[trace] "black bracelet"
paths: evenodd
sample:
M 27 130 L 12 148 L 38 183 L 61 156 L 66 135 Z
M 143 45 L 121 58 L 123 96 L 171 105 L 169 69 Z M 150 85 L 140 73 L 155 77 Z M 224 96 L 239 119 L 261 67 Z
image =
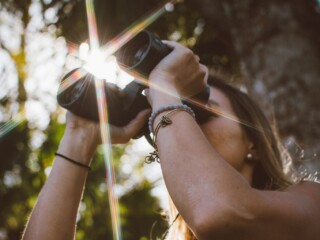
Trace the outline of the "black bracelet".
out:
M 61 154 L 57 153 L 55 153 L 55 156 L 58 156 L 68 161 L 81 167 L 85 168 L 89 170 L 91 170 L 91 167 L 87 165 L 81 163 L 67 157 Z

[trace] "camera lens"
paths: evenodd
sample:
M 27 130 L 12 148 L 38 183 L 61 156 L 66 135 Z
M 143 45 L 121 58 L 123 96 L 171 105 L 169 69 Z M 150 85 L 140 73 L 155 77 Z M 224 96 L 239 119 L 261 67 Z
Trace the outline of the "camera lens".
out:
M 62 91 L 58 94 L 59 96 L 59 101 L 63 104 L 69 105 L 72 104 L 80 99 L 85 91 L 88 84 L 83 78 L 81 78 L 70 86 L 64 89 L 63 88 L 65 87 L 61 87 L 60 91 Z M 69 72 L 69 75 L 62 80 L 62 82 L 66 80 L 70 74 Z
M 134 68 L 141 63 L 148 53 L 148 48 L 149 50 L 150 46 L 148 35 L 143 32 L 135 36 L 134 40 L 129 42 L 118 51 L 117 55 L 117 59 L 121 64 L 127 68 Z
M 147 43 L 143 45 L 136 51 L 135 55 L 134 53 L 134 58 L 132 63 L 130 63 L 131 66 L 135 65 L 141 61 L 141 59 L 144 59 L 147 53 L 148 45 L 148 43 Z
M 169 54 L 171 50 L 155 35 L 147 30 L 144 30 L 139 33 L 130 41 L 120 48 L 115 54 L 117 59 L 118 63 L 128 71 L 135 71 L 141 74 L 141 75 L 148 76 L 152 70 L 165 56 Z

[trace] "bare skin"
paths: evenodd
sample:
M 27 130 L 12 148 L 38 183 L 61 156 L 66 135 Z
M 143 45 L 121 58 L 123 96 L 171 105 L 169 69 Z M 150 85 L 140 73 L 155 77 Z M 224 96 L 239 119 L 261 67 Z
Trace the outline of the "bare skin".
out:
M 83 192 L 88 170 L 78 166 L 56 156 L 51 173 L 39 195 L 38 200 L 33 210 L 22 238 L 35 240 L 39 239 L 54 240 L 74 239 L 76 226 L 76 217 L 79 205 Z M 85 120 L 68 113 L 66 130 L 57 152 L 86 165 L 90 165 L 94 153 L 99 143 L 99 127 L 96 123 Z M 131 139 L 135 134 L 143 125 L 151 111 L 149 109 L 142 112 L 124 128 L 111 127 L 112 139 L 112 143 L 124 143 Z
M 244 162 L 245 155 L 255 148 L 239 130 L 240 126 L 236 123 L 219 117 L 208 122 L 205 126 L 199 127 L 189 114 L 185 112 L 180 112 L 172 116 L 173 124 L 161 129 L 157 137 L 158 147 L 164 179 L 170 195 L 181 215 L 199 239 L 316 239 L 320 233 L 316 223 L 320 220 L 320 185 L 315 183 L 304 183 L 293 186 L 282 192 L 274 191 L 259 191 L 250 187 L 251 172 L 250 167 Z M 188 81 L 195 82 L 191 77 L 204 75 L 202 66 L 194 67 L 197 58 L 193 55 L 193 61 L 190 51 L 173 42 L 167 42 L 174 50 L 176 55 L 162 62 L 152 73 L 150 77 L 151 82 L 158 85 L 164 85 L 183 96 L 194 95 L 190 91 L 197 88 Z M 153 109 L 180 101 L 154 89 L 151 84 L 150 93 Z M 212 89 L 211 99 L 217 102 L 225 112 L 233 113 L 228 99 L 218 90 Z M 192 153 L 185 150 L 192 149 Z M 177 68 L 184 66 L 183 70 Z M 193 88 L 187 88 L 190 84 Z M 197 81 L 201 87 L 203 85 Z
M 173 124 L 159 130 L 157 137 L 158 148 L 164 179 L 170 195 L 180 213 L 189 226 L 199 239 L 282 239 L 303 239 L 310 240 L 317 239 L 320 234 L 318 226 L 320 219 L 320 184 L 306 182 L 292 186 L 282 191 L 259 191 L 251 188 L 252 165 L 245 161 L 245 157 L 248 152 L 254 153 L 254 144 L 242 133 L 239 123 L 220 117 L 215 117 L 200 127 L 188 113 L 181 111 L 171 116 Z M 37 203 L 32 213 L 24 234 L 24 239 L 74 239 L 76 216 L 87 174 L 86 170 L 61 159 L 57 158 L 47 182 L 41 192 Z M 174 49 L 153 71 L 149 77 L 150 83 L 149 99 L 153 109 L 175 103 L 181 103 L 179 99 L 166 94 L 158 90 L 155 86 L 160 86 L 173 94 L 188 97 L 198 92 L 205 85 L 207 70 L 203 65 L 199 64 L 199 59 L 191 51 L 176 43 L 165 42 Z M 99 142 L 99 126 L 69 114 L 66 132 L 57 151 L 85 164 L 89 164 L 92 156 Z M 123 129 L 111 128 L 111 135 L 114 143 L 123 143 L 129 140 L 145 121 L 147 112 L 141 114 L 132 123 Z M 219 90 L 211 88 L 210 99 L 218 105 L 223 111 L 235 115 L 227 97 Z M 85 143 L 81 140 L 85 135 L 87 139 Z

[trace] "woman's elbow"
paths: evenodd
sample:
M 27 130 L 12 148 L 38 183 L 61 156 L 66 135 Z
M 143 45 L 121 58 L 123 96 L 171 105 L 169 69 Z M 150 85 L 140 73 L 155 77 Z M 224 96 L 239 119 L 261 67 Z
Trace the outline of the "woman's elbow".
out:
M 193 224 L 192 229 L 198 239 L 202 240 L 211 239 L 227 239 L 227 236 L 231 238 L 230 234 L 238 233 L 247 226 L 251 224 L 249 223 L 254 220 L 254 216 L 246 211 L 241 211 L 229 209 L 222 209 L 224 210 L 209 211 L 205 211 L 197 216 Z

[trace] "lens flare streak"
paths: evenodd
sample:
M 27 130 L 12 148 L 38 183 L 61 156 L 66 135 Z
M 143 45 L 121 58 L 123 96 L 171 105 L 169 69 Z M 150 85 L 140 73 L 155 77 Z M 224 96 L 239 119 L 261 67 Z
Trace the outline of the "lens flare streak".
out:
M 161 4 L 151 11 L 136 21 L 124 30 L 117 36 L 101 48 L 101 51 L 106 55 L 104 56 L 109 56 L 113 54 L 126 43 L 136 36 L 139 32 L 147 27 L 156 20 L 164 13 L 166 12 L 166 7 L 165 9 L 166 4 L 171 3 L 169 4 L 174 4 L 178 1 L 176 0 L 172 0 L 170 1 L 166 1 Z
M 106 169 L 108 193 L 109 195 L 109 202 L 111 213 L 113 232 L 114 239 L 121 239 L 121 228 L 120 221 L 119 206 L 117 197 L 114 191 L 114 187 L 116 183 L 115 177 L 115 173 L 114 168 L 112 162 L 112 151 L 110 137 L 110 132 L 108 122 L 108 116 L 107 105 L 104 87 L 104 80 L 100 79 L 95 79 L 98 106 L 100 126 L 101 135 L 104 158 Z
M 119 209 L 118 199 L 115 193 L 115 189 L 114 188 L 116 184 L 114 166 L 113 168 L 112 150 L 110 138 L 110 134 L 108 122 L 108 114 L 106 98 L 105 93 L 104 80 L 95 78 L 95 82 L 97 101 L 99 116 L 100 130 L 101 135 L 105 166 L 106 167 L 107 185 L 109 204 L 111 215 L 112 226 L 113 234 L 113 238 L 117 240 L 121 240 L 121 229 Z M 86 6 L 88 22 L 91 54 L 99 51 L 99 41 L 96 23 L 96 19 L 94 9 L 93 0 L 86 0 Z
M 74 84 L 87 74 L 87 73 L 84 69 L 80 68 L 76 70 L 65 79 L 63 81 L 60 85 L 58 90 L 58 94 L 59 94 L 64 91 L 68 89 L 68 88 Z
M 102 144 L 106 169 L 108 191 L 112 222 L 113 233 L 114 239 L 121 239 L 121 230 L 119 208 L 117 196 L 114 191 L 115 182 L 115 175 L 112 158 L 112 151 L 110 139 L 110 133 L 108 125 L 107 106 L 106 98 L 104 90 L 104 81 L 98 78 L 95 82 L 100 125 Z M 100 50 L 99 47 L 99 41 L 96 23 L 96 19 L 94 9 L 94 5 L 92 0 L 86 0 L 86 6 L 89 32 L 90 46 L 91 52 L 100 51 L 103 53 L 106 58 L 112 55 L 117 50 L 136 35 L 141 30 L 150 24 L 166 11 L 164 7 L 168 2 L 168 1 L 153 11 L 146 17 L 135 23 L 125 30 L 117 37 Z M 75 82 L 72 75 L 69 80 L 62 89 L 65 89 Z
M 239 119 L 235 116 L 222 110 L 220 107 L 216 106 L 209 106 L 195 99 L 190 98 L 186 98 L 183 100 L 186 100 L 198 107 L 210 112 L 214 114 L 225 118 L 238 123 L 245 126 L 249 127 L 262 133 L 264 132 L 264 130 L 254 126 L 252 124 L 248 123 L 243 120 Z M 175 98 L 179 99 L 181 98 L 179 95 L 172 93 L 166 89 L 149 81 L 145 78 L 144 78 L 138 73 L 133 73 L 133 75 L 137 76 L 139 81 L 143 84 L 147 86 L 151 86 L 159 91 Z
M 99 41 L 97 29 L 96 18 L 94 9 L 94 5 L 93 0 L 86 0 L 86 5 L 87 17 L 89 32 L 89 37 L 91 50 L 100 48 L 99 47 Z
M 26 120 L 25 118 L 20 116 L 21 115 L 17 115 L 17 116 L 1 125 L 0 126 L 0 139 L 2 138 L 12 130 L 22 123 Z

